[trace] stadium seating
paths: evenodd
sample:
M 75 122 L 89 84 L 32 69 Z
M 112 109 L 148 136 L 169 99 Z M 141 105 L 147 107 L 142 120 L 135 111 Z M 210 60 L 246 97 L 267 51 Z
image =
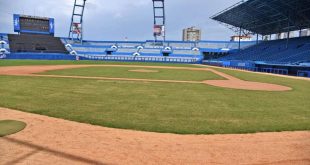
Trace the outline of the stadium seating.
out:
M 191 49 L 192 47 L 196 47 L 196 44 L 194 43 L 185 43 L 175 42 L 171 42 L 173 43 L 169 43 L 169 45 L 167 45 L 175 49 Z
M 201 53 L 199 51 L 187 50 L 175 50 L 174 49 L 173 54 L 188 55 L 198 55 Z
M 203 57 L 202 53 L 198 50 L 199 51 L 193 51 L 192 49 L 194 45 L 193 43 L 179 42 L 167 42 L 165 47 L 162 43 L 152 41 L 140 42 L 135 42 L 131 41 L 127 42 L 121 41 L 116 41 L 112 42 L 108 41 L 83 41 L 83 43 L 78 43 L 66 38 L 62 38 L 63 45 L 69 44 L 73 48 L 67 51 L 75 51 L 83 59 L 113 60 L 136 61 L 144 61 L 167 62 L 185 62 L 196 63 L 202 61 Z M 167 46 L 173 49 L 168 54 L 164 55 L 163 51 Z M 117 49 L 110 49 L 114 47 Z
M 28 34 L 23 34 L 19 35 L 13 34 L 9 34 L 8 37 L 11 52 L 23 52 L 52 53 L 68 53 L 60 39 L 60 38 L 55 37 L 48 35 Z
M 78 56 L 80 60 L 88 59 L 95 60 L 104 60 L 141 61 L 164 62 L 196 63 L 201 63 L 203 59 L 203 52 L 207 51 L 216 52 L 220 51 L 221 53 L 225 48 L 225 51 L 236 49 L 236 42 L 214 41 L 189 42 L 177 41 L 156 42 L 151 40 L 147 41 L 90 41 L 84 40 L 82 43 L 78 41 L 67 38 L 58 38 L 47 35 L 37 35 L 29 34 L 25 35 L 1 34 L 3 40 L 7 40 L 9 42 L 6 46 L 7 50 L 12 49 L 12 53 L 6 58 L 17 59 L 44 59 L 44 57 L 54 59 L 70 59 Z M 247 43 L 242 43 L 240 47 L 244 48 L 256 42 L 249 42 Z M 36 54 L 30 54 L 33 53 L 44 53 L 43 56 Z M 62 53 L 72 57 L 61 56 Z M 45 53 L 56 53 L 49 56 Z M 169 50 L 165 49 L 169 46 Z
M 117 51 L 117 53 L 130 53 L 131 54 L 137 51 L 137 49 L 135 48 L 119 48 Z
M 199 42 L 197 46 L 198 47 L 202 48 L 215 49 L 229 49 L 231 50 L 235 49 L 239 49 L 239 42 L 233 42 L 217 41 L 202 41 L 204 42 Z M 242 42 L 241 44 L 241 48 L 246 48 L 255 44 L 255 42 Z
M 144 42 L 136 41 L 83 41 L 83 43 L 78 43 L 67 38 L 62 38 L 62 42 L 66 45 L 66 44 L 70 44 L 72 46 L 72 50 L 67 50 L 76 52 L 81 57 L 94 59 L 97 58 L 111 59 L 115 60 L 120 59 L 125 59 L 136 60 L 140 58 L 145 58 L 148 62 L 149 60 L 156 61 L 162 61 L 168 59 L 172 61 L 179 61 L 177 60 L 202 62 L 203 58 L 203 51 L 222 52 L 225 48 L 225 52 L 236 49 L 240 46 L 238 42 L 222 41 L 208 41 L 192 42 L 174 41 L 156 42 L 152 40 L 148 40 Z M 251 45 L 255 44 L 255 42 L 245 42 L 241 44 L 241 48 L 245 48 Z M 169 46 L 169 53 L 166 53 L 165 48 Z
M 301 37 L 299 38 L 293 38 L 288 41 L 288 43 L 286 39 L 270 41 L 261 42 L 261 43 L 243 50 L 239 52 L 233 53 L 225 57 L 220 58 L 219 60 L 227 61 L 231 60 L 250 61 L 258 61 L 277 64 L 277 63 L 286 64 L 294 63 L 299 62 L 305 62 L 310 61 L 310 37 Z
M 142 54 L 160 54 L 160 49 L 149 49 L 147 48 L 140 51 Z

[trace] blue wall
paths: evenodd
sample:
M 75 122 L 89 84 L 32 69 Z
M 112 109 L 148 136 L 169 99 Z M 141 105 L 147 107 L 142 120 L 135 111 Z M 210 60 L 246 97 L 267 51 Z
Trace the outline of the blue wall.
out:
M 77 57 L 66 54 L 61 54 L 43 53 L 13 53 L 6 55 L 6 59 L 27 59 L 32 60 L 30 59 L 37 60 L 75 60 L 76 58 Z

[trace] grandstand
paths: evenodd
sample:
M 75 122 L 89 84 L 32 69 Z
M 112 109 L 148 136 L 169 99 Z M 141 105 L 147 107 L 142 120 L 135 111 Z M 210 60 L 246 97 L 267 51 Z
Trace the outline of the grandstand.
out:
M 233 53 L 225 57 L 218 59 L 221 60 L 230 60 L 253 61 L 258 61 L 277 64 L 291 64 L 303 62 L 310 62 L 310 37 L 303 37 L 299 38 L 294 38 L 290 39 L 289 45 L 285 45 L 287 44 L 287 40 L 286 39 L 270 41 L 263 42 L 249 48 L 236 53 Z
M 174 63 L 201 63 L 204 57 L 204 54 L 209 52 L 234 51 L 238 48 L 238 43 L 229 41 L 206 41 L 194 42 L 172 41 L 165 41 L 167 42 L 159 41 L 155 42 L 154 40 L 142 41 L 92 41 L 84 40 L 82 43 L 70 38 L 60 38 L 49 35 L 41 34 L 26 33 L 24 34 L 0 34 L 1 40 L 6 43 L 2 46 L 7 52 L 6 59 L 32 59 L 73 60 L 77 59 L 82 60 L 100 60 L 133 61 L 173 62 Z M 255 42 L 241 43 L 241 47 L 244 48 L 254 44 Z
M 27 52 L 48 53 L 64 53 L 64 54 L 68 53 L 64 46 L 59 38 L 48 35 L 34 34 L 24 34 L 18 35 L 14 34 L 10 34 L 9 33 L 8 38 L 10 44 L 10 48 L 11 52 Z
M 310 37 L 307 36 L 294 38 L 290 36 L 292 31 L 299 31 L 300 36 L 303 29 L 310 29 L 310 3 L 302 0 L 275 0 L 271 1 L 261 0 L 246 0 L 238 3 L 211 17 L 213 19 L 228 27 L 238 33 L 239 41 L 200 41 L 196 42 L 186 41 L 173 41 L 164 39 L 158 40 L 156 35 L 155 40 L 139 41 L 95 41 L 83 40 L 82 33 L 76 37 L 69 36 L 60 38 L 54 36 L 54 19 L 50 18 L 38 17 L 19 15 L 14 15 L 14 31 L 19 34 L 0 34 L 1 49 L 0 54 L 0 58 L 13 59 L 81 60 L 131 61 L 161 62 L 182 63 L 202 63 L 212 65 L 245 69 L 255 71 L 305 76 L 309 75 L 310 61 Z M 289 37 L 279 40 L 269 40 L 265 41 L 266 36 L 270 39 L 272 35 L 276 35 L 284 33 Z M 240 37 L 243 35 L 256 35 L 257 41 L 247 41 L 241 42 Z M 70 33 L 83 32 L 83 29 L 72 25 L 70 29 Z M 29 22 L 23 23 L 23 21 L 32 19 L 32 25 L 30 26 Z M 262 40 L 259 40 L 259 36 L 262 36 Z M 75 26 L 76 22 L 71 22 Z
M 206 64 L 229 67 L 273 73 L 279 73 L 279 69 L 281 70 L 280 74 L 284 74 L 304 76 L 310 76 L 309 72 L 310 68 L 310 37 L 302 36 L 302 30 L 310 28 L 310 4 L 308 1 L 298 0 L 275 0 L 271 1 L 261 0 L 246 0 L 238 3 L 211 17 L 213 19 L 239 33 L 239 37 L 243 34 L 256 34 L 257 38 L 257 44 L 237 51 L 229 51 L 227 56 L 204 60 L 205 65 Z M 284 39 L 268 40 L 258 41 L 258 35 L 271 39 L 273 35 L 279 36 L 282 33 L 286 34 L 285 35 Z M 292 32 L 299 33 L 299 37 L 295 37 L 291 36 Z
M 234 42 L 228 41 L 224 42 L 210 41 L 193 42 L 173 41 L 155 41 L 151 40 L 143 41 L 88 41 L 86 40 L 81 43 L 70 39 L 71 38 L 62 38 L 63 44 L 67 46 L 69 52 L 75 52 L 82 59 L 100 60 L 141 61 L 164 62 L 192 63 L 201 63 L 204 57 L 204 53 L 209 52 L 217 52 L 222 50 L 231 51 L 238 49 L 238 42 Z M 243 49 L 256 42 L 247 42 L 240 45 Z

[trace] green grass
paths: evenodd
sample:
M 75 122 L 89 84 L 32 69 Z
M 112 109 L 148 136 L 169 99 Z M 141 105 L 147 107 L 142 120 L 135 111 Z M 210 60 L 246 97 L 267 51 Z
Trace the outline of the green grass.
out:
M 193 81 L 214 80 L 218 80 L 225 79 L 220 76 L 209 71 L 198 71 L 184 70 L 162 69 L 146 69 L 148 70 L 159 71 L 155 73 L 148 73 L 132 72 L 128 70 L 136 70 L 143 69 L 143 68 L 121 67 L 89 67 L 87 68 L 80 68 L 60 70 L 50 71 L 39 74 L 57 75 L 74 76 L 79 76 L 98 77 L 121 78 L 130 78 L 147 79 L 170 80 L 176 80 Z
M 26 127 L 26 124 L 24 122 L 9 120 L 1 120 L 0 123 L 0 137 L 2 137 L 16 133 L 22 130 Z
M 34 77 L 0 76 L 0 107 L 4 107 L 75 121 L 109 127 L 157 132 L 185 134 L 219 134 L 265 132 L 284 131 L 310 130 L 310 85 L 309 81 L 300 80 L 233 71 L 218 69 L 224 72 L 245 80 L 275 83 L 292 87 L 293 91 L 281 92 L 269 92 L 228 89 L 199 84 L 165 83 L 96 80 L 61 78 Z

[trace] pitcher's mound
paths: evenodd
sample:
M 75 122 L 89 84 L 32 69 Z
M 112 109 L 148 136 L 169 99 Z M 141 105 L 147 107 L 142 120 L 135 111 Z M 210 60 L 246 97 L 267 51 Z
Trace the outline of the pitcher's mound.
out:
M 156 73 L 160 71 L 156 70 L 151 70 L 143 69 L 140 69 L 136 70 L 129 70 L 130 72 L 134 72 L 147 73 Z

